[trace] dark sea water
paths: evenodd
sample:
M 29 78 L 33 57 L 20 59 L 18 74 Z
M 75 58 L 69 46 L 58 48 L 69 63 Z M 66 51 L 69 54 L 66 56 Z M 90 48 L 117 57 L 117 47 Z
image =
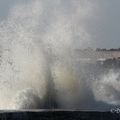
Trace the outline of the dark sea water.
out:
M 114 114 L 110 112 L 100 112 L 90 111 L 92 112 L 88 111 L 72 111 L 56 110 L 58 111 L 54 110 L 38 110 L 36 111 L 5 111 L 0 113 L 0 120 L 119 120 L 120 116 L 120 114 L 118 114 L 114 113 Z

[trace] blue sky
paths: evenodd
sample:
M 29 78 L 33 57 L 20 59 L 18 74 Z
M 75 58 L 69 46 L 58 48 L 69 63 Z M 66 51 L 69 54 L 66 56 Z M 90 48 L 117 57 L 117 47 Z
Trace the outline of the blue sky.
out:
M 96 8 L 95 15 L 87 20 L 86 21 L 87 30 L 91 35 L 95 42 L 96 46 L 96 47 L 111 48 L 113 47 L 114 48 L 120 47 L 120 0 L 92 0 L 93 3 L 95 1 L 97 3 Z M 18 1 L 19 1 L 23 2 L 27 0 L 0 0 L 0 21 L 3 21 L 8 18 L 7 17 L 11 8 L 16 5 Z M 68 4 L 67 6 L 65 6 L 67 11 L 69 5 L 69 0 L 67 2 L 62 0 L 64 4 Z M 47 3 L 47 1 L 49 0 L 46 0 L 46 5 Z

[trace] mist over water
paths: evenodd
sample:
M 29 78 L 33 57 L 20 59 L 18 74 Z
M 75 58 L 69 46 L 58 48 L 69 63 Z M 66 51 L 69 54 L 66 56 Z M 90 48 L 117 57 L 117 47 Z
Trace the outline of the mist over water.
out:
M 96 100 L 105 102 L 105 103 L 113 105 L 119 106 L 120 102 L 120 98 L 119 94 L 120 90 L 119 88 L 120 80 L 120 73 L 118 72 L 113 71 L 115 70 L 110 70 L 107 74 L 103 75 L 98 79 L 100 80 L 95 80 L 93 84 L 93 90 Z
M 93 37 L 87 32 L 85 25 L 85 21 L 94 15 L 94 12 L 96 3 L 90 2 L 87 0 L 71 0 L 64 2 L 61 0 L 36 0 L 34 1 L 30 0 L 25 2 L 25 4 L 19 3 L 12 8 L 10 12 L 7 20 L 0 23 L 0 42 L 1 46 L 0 77 L 0 109 L 38 109 L 49 108 L 74 109 L 87 110 L 100 109 L 104 110 L 108 108 L 112 105 L 120 105 L 119 99 L 120 101 L 119 92 L 120 92 L 119 85 L 119 71 L 115 72 L 114 70 L 105 74 L 101 74 L 96 77 L 94 75 L 91 71 L 93 68 L 90 67 L 89 71 L 84 64 L 77 61 L 75 51 L 76 48 L 85 48 L 94 43 L 91 38 Z

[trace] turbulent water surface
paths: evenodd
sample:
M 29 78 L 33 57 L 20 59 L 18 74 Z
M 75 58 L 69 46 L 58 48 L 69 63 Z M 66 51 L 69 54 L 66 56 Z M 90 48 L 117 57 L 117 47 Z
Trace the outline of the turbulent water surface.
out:
M 66 1 L 66 5 L 62 0 L 26 0 L 25 5 L 20 2 L 13 7 L 10 11 L 7 20 L 2 21 L 0 24 L 0 45 L 1 50 L 0 73 L 0 109 L 38 109 L 51 108 L 68 109 L 93 110 L 108 110 L 112 106 L 116 105 L 120 105 L 120 75 L 119 71 L 115 71 L 114 69 L 104 69 L 100 68 L 100 70 L 93 65 L 89 65 L 85 63 L 80 63 L 77 59 L 75 52 L 75 48 L 85 48 L 94 43 L 91 39 L 92 37 L 87 30 L 86 22 L 93 16 L 94 16 L 97 3 L 91 1 L 85 0 L 72 0 Z

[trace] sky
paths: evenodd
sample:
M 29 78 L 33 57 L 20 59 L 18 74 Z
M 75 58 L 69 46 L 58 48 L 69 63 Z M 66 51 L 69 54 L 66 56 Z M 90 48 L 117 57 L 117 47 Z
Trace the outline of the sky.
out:
M 119 25 L 120 19 L 120 13 L 119 15 L 120 7 L 120 0 L 91 0 L 92 2 L 90 3 L 94 4 L 95 3 L 94 15 L 90 17 L 86 20 L 85 26 L 87 27 L 87 30 L 92 37 L 91 38 L 94 42 L 96 49 L 97 47 L 104 48 L 116 48 L 120 47 L 120 23 Z M 6 20 L 9 14 L 11 9 L 18 4 L 20 4 L 16 2 L 20 1 L 24 3 L 22 4 L 26 4 L 25 1 L 27 0 L 0 0 L 0 21 L 2 21 Z M 69 0 L 61 0 L 63 1 L 63 5 L 67 11 L 68 8 L 66 7 L 70 7 Z M 49 0 L 46 0 L 46 4 L 48 4 L 47 1 Z M 72 13 L 72 9 L 71 7 L 71 11 Z M 91 45 L 90 47 L 92 47 Z M 76 3 L 77 5 L 77 2 Z M 70 11 L 70 8 L 69 9 Z

